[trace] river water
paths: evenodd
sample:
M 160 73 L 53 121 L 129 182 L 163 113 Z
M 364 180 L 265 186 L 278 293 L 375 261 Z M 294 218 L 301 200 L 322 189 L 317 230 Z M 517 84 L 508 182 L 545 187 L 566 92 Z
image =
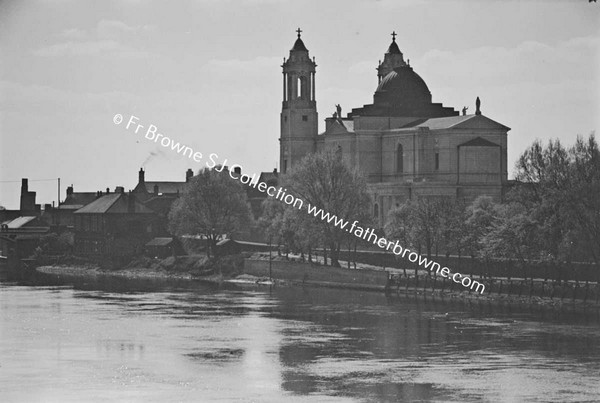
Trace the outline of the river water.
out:
M 190 282 L 133 281 L 118 279 L 82 280 L 40 275 L 25 281 L 0 280 L 0 402 L 120 402 L 220 401 L 224 402 L 343 401 L 451 401 L 530 402 L 600 401 L 600 324 L 597 310 L 577 313 L 566 310 L 433 300 L 318 288 L 222 288 Z

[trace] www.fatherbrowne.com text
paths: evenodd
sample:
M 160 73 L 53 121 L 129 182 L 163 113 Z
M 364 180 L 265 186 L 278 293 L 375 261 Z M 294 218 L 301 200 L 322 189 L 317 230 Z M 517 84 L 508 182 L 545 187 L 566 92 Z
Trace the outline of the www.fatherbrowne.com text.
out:
M 392 251 L 395 255 L 408 259 L 411 263 L 416 263 L 424 269 L 460 284 L 467 288 L 483 294 L 485 290 L 485 285 L 459 273 L 452 273 L 450 269 L 411 250 L 401 246 L 398 241 L 388 240 L 377 235 L 372 228 L 362 228 L 357 221 L 351 223 L 314 206 L 291 194 L 286 189 L 269 185 L 259 180 L 255 172 L 252 176 L 236 174 L 236 168 L 243 168 L 238 164 L 232 164 L 227 171 L 231 178 L 239 181 L 243 184 L 254 188 L 266 194 L 300 210 L 305 209 L 308 214 L 328 223 L 332 223 L 339 228 L 348 232 L 360 239 L 370 242 L 387 251 Z M 159 132 L 157 126 L 151 124 L 147 126 L 141 124 L 138 117 L 131 115 L 128 120 L 125 129 L 136 134 L 142 135 L 149 141 L 159 144 L 193 160 L 195 162 L 200 164 L 203 160 L 203 154 L 189 146 L 182 144 Z M 221 172 L 226 169 L 227 159 L 220 163 L 218 154 L 211 153 L 205 163 L 206 167 Z M 117 114 L 113 118 L 114 124 L 119 125 L 124 121 L 122 114 Z

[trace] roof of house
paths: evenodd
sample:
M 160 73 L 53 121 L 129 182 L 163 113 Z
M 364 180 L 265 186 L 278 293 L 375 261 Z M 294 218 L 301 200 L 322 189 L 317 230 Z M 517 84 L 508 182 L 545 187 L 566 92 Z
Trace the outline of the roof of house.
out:
M 146 246 L 167 246 L 173 242 L 173 238 L 171 237 L 157 237 L 146 243 Z
M 68 205 L 73 205 L 84 206 L 94 201 L 98 197 L 97 192 L 74 192 L 66 196 L 64 201 L 59 206 Z
M 216 246 L 221 246 L 229 244 L 234 245 L 238 244 L 236 241 L 228 238 L 224 239 L 220 240 L 222 241 L 217 242 Z
M 2 225 L 6 225 L 10 229 L 15 229 L 20 228 L 25 226 L 29 223 L 35 220 L 37 218 L 34 216 L 22 216 L 12 220 L 6 221 L 2 223 Z
M 74 214 L 84 214 L 124 213 L 153 213 L 152 210 L 140 203 L 134 200 L 133 205 L 135 209 L 131 212 L 129 210 L 129 202 L 128 198 L 134 196 L 123 193 L 114 193 L 106 195 L 100 197 L 91 203 L 74 212 Z
M 157 181 L 146 181 L 144 183 L 147 193 L 154 193 L 154 189 L 155 185 L 158 186 L 158 193 L 164 194 L 168 193 L 172 194 L 183 193 L 188 182 Z

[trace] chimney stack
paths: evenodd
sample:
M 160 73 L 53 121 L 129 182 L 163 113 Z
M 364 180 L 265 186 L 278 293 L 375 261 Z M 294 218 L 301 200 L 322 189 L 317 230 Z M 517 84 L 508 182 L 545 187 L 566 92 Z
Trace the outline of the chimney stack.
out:
M 189 181 L 194 175 L 192 169 L 188 169 L 186 172 L 186 182 L 190 182 Z
M 155 196 L 157 196 L 159 192 L 159 189 L 158 185 L 155 184 L 153 188 L 153 192 Z
M 106 190 L 106 194 L 109 194 L 110 192 L 109 188 L 107 186 Z
M 238 175 L 241 175 L 241 168 L 240 166 L 236 166 L 234 169 L 234 173 Z
M 28 191 L 28 179 L 26 178 L 22 178 L 21 195 L 26 194 Z
M 74 190 L 72 183 L 67 189 L 66 191 L 67 197 L 73 194 Z
M 145 173 L 142 167 L 141 169 L 140 167 L 138 181 L 139 184 L 143 184 L 145 181 Z
M 115 189 L 115 193 L 119 193 L 123 194 L 124 192 L 124 187 L 122 186 L 117 186 Z

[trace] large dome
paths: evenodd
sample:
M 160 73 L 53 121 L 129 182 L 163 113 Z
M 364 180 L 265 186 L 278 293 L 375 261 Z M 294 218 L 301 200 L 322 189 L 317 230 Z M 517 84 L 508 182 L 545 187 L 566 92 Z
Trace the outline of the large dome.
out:
M 378 86 L 374 96 L 374 101 L 375 105 L 385 104 L 389 106 L 404 108 L 408 109 L 419 108 L 426 104 L 431 104 L 431 94 L 424 80 L 408 65 L 404 65 L 396 68 L 385 76 L 381 81 Z

